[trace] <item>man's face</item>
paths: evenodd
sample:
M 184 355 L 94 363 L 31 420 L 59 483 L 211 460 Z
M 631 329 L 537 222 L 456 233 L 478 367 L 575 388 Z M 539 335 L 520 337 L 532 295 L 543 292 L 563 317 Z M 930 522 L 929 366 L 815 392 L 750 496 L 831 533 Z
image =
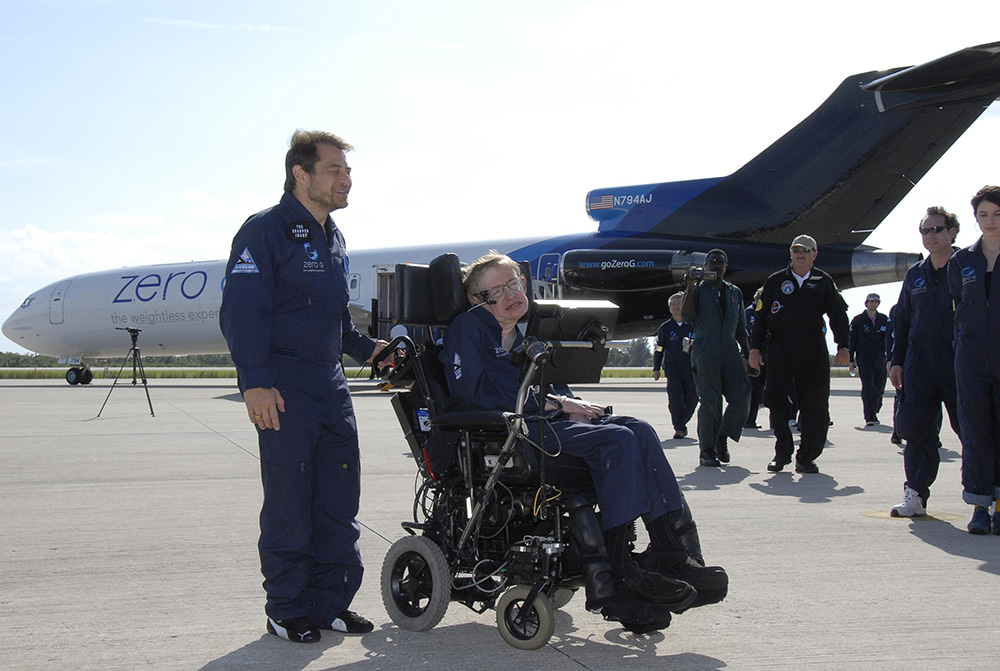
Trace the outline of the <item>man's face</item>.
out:
M 522 277 L 510 267 L 490 266 L 483 271 L 479 278 L 478 285 L 480 291 L 494 289 L 501 293 L 494 299 L 496 304 L 487 304 L 483 307 L 492 313 L 500 325 L 505 328 L 517 323 L 526 313 L 528 309 L 528 301 L 523 289 L 523 278 L 520 289 L 512 288 L 507 284 Z M 477 295 L 474 299 L 474 303 L 482 302 L 483 298 Z
M 946 221 L 944 215 L 932 214 L 924 217 L 920 224 L 920 229 L 922 240 L 922 244 L 927 251 L 932 254 L 936 251 L 946 248 L 950 250 L 956 230 L 946 228 Z
M 865 305 L 868 311 L 875 312 L 880 305 L 880 301 L 875 299 L 865 301 Z
M 793 271 L 799 276 L 803 276 L 812 269 L 817 254 L 817 250 L 809 250 L 799 245 L 795 245 L 790 250 L 791 263 Z
M 719 254 L 712 254 L 707 257 L 704 267 L 706 271 L 713 271 L 717 273 L 717 278 L 716 282 L 721 282 L 724 277 L 727 267 L 727 262 L 725 257 Z
M 347 162 L 343 150 L 328 144 L 317 144 L 317 151 L 319 159 L 311 173 L 302 171 L 305 177 L 304 189 L 306 198 L 329 212 L 348 207 L 348 194 L 352 185 L 351 170 Z
M 668 304 L 669 311 L 672 317 L 677 321 L 682 321 L 682 300 L 671 300 Z

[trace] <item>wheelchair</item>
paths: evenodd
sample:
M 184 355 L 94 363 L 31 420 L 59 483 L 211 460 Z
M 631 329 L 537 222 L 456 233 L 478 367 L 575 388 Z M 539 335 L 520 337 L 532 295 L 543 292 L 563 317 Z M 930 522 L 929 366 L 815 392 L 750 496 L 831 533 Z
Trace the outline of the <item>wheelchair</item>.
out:
M 524 373 L 515 412 L 447 411 L 448 394 L 443 365 L 438 360 L 440 347 L 432 343 L 417 344 L 406 335 L 395 339 L 382 351 L 396 353 L 396 362 L 384 378 L 395 391 L 391 402 L 419 472 L 411 520 L 400 523 L 407 534 L 390 547 L 381 570 L 381 596 L 390 619 L 403 630 L 427 631 L 439 623 L 453 600 L 480 614 L 494 608 L 499 633 L 507 643 L 518 649 L 538 649 L 546 644 L 554 630 L 554 610 L 565 606 L 585 583 L 582 534 L 601 534 L 594 507 L 594 487 L 585 462 L 572 456 L 549 456 L 544 445 L 529 444 L 523 411 L 533 385 L 596 381 L 607 358 L 606 342 L 617 318 L 617 307 L 605 301 L 532 301 L 524 350 Z M 442 328 L 469 305 L 463 290 L 458 257 L 450 253 L 423 265 L 396 265 L 397 311 L 403 324 Z M 567 339 L 545 339 L 570 334 Z

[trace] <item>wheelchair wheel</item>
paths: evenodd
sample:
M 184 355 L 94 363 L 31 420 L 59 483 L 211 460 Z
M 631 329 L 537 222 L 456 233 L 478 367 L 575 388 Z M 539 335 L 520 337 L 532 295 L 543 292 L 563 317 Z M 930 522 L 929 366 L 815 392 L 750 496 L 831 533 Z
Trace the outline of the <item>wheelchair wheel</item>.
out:
M 538 594 L 529 612 L 518 621 L 518 614 L 531 588 L 524 586 L 516 586 L 505 592 L 498 602 L 496 608 L 497 625 L 500 633 L 504 640 L 513 647 L 524 650 L 532 650 L 540 648 L 546 644 L 552 635 L 554 627 L 554 612 L 549 598 L 542 593 Z
M 425 631 L 431 629 L 442 619 L 449 605 L 451 590 L 450 570 L 442 550 L 430 539 L 420 536 L 408 536 L 399 540 L 391 546 L 383 563 L 381 577 L 382 599 L 387 612 L 393 622 L 402 629 L 413 631 Z
M 567 605 L 572 599 L 576 593 L 576 589 L 564 588 L 556 588 L 549 596 L 552 606 L 556 610 L 561 609 Z

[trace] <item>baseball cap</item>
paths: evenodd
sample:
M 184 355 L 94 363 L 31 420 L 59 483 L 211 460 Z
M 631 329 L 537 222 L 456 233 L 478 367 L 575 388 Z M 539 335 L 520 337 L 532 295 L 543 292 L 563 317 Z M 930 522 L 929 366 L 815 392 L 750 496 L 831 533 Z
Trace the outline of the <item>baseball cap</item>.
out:
M 797 246 L 800 246 L 804 248 L 808 251 L 815 251 L 817 248 L 817 244 L 814 238 L 808 235 L 803 234 L 795 237 L 790 246 L 790 248 Z
M 881 301 L 880 296 L 876 293 L 869 293 L 866 298 L 866 302 L 872 300 Z

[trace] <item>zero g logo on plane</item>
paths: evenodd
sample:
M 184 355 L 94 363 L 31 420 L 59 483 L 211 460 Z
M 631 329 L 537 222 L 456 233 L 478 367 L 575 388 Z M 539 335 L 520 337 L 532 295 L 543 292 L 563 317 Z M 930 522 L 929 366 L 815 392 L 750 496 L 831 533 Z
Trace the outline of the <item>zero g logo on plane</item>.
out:
M 205 271 L 200 270 L 189 273 L 185 271 L 172 272 L 164 279 L 159 273 L 151 273 L 141 277 L 137 275 L 125 275 L 120 278 L 124 283 L 113 300 L 112 303 L 130 303 L 136 300 L 146 303 L 158 298 L 164 301 L 168 299 L 168 294 L 173 298 L 178 291 L 184 299 L 193 300 L 201 296 L 207 285 L 207 275 Z

